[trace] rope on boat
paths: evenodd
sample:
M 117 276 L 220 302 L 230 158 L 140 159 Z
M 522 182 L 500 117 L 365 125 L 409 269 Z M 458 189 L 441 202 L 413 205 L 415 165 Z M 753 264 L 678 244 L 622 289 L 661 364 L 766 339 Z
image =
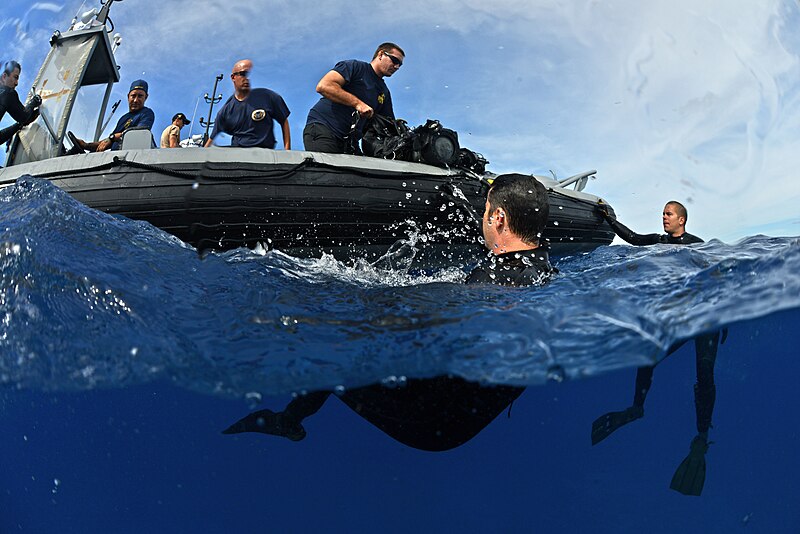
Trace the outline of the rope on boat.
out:
M 107 171 L 117 167 L 129 167 L 148 171 L 156 173 L 196 181 L 202 174 L 179 171 L 162 166 L 148 164 L 127 160 L 118 156 L 114 156 L 110 162 L 92 167 L 82 168 L 74 171 L 82 174 L 87 173 L 93 173 Z M 313 158 L 305 158 L 302 162 L 279 174 L 271 177 L 276 178 L 290 175 L 313 162 Z M 63 170 L 37 174 L 35 176 L 39 178 L 50 178 L 59 176 L 63 176 L 72 171 L 66 171 Z

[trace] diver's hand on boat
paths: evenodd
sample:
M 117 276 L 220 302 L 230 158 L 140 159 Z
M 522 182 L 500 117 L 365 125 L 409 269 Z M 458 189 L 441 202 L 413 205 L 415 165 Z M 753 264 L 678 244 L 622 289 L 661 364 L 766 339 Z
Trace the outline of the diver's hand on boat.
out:
M 362 102 L 357 104 L 355 108 L 358 113 L 363 117 L 367 119 L 371 118 L 374 112 L 374 110 L 368 105 Z
M 611 216 L 608 210 L 608 205 L 603 202 L 602 199 L 598 199 L 598 202 L 596 206 L 596 212 L 605 219 L 610 220 L 615 220 L 615 217 Z
M 42 99 L 40 95 L 36 94 L 31 98 L 32 106 L 37 108 L 40 107 L 42 103 Z

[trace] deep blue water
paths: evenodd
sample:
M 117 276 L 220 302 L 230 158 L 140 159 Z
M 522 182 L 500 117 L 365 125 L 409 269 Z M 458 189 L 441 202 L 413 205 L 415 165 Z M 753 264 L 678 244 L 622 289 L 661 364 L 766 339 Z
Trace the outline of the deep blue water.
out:
M 756 236 L 731 245 L 713 241 L 695 247 L 602 247 L 589 254 L 556 259 L 560 273 L 545 289 L 462 286 L 463 269 L 423 273 L 382 270 L 360 261 L 299 260 L 274 252 L 237 251 L 200 258 L 192 248 L 150 226 L 89 210 L 46 182 L 30 179 L 0 193 L 0 429 L 0 532 L 269 532 L 326 531 L 607 532 L 800 532 L 800 460 L 796 454 L 800 325 L 800 239 Z M 333 398 L 304 425 L 309 435 L 300 443 L 262 434 L 222 435 L 219 431 L 255 408 L 282 408 L 293 392 L 398 382 L 448 373 L 487 383 L 531 385 L 515 404 L 468 444 L 446 453 L 420 452 L 395 442 Z M 660 361 L 673 343 L 725 327 L 730 331 L 716 365 L 717 399 L 704 495 L 688 498 L 669 490 L 669 481 L 694 435 L 694 348 L 690 342 L 658 365 L 644 416 L 592 448 L 588 435 L 595 416 L 630 405 L 636 365 Z

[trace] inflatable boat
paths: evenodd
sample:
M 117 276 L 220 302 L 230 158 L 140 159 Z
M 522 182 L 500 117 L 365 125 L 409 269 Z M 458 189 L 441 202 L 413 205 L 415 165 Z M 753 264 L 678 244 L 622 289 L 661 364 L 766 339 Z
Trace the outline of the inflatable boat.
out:
M 51 49 L 34 82 L 34 89 L 43 99 L 39 118 L 19 132 L 11 144 L 5 168 L 0 169 L 0 189 L 24 175 L 45 178 L 91 208 L 148 222 L 203 251 L 262 246 L 305 257 L 329 253 L 338 258 L 379 258 L 400 240 L 420 244 L 418 261 L 426 265 L 459 264 L 480 254 L 479 223 L 492 174 L 363 156 L 233 147 L 151 149 L 150 131 L 130 130 L 124 134 L 121 150 L 65 156 L 67 131 L 76 130 L 90 115 L 94 141 L 100 138 L 107 123 L 106 110 L 113 85 L 120 80 L 106 21 L 109 1 L 98 15 L 50 38 Z M 557 256 L 591 249 L 612 242 L 613 231 L 594 210 L 599 197 L 582 192 L 594 170 L 562 180 L 537 176 L 549 191 L 551 210 L 545 234 Z

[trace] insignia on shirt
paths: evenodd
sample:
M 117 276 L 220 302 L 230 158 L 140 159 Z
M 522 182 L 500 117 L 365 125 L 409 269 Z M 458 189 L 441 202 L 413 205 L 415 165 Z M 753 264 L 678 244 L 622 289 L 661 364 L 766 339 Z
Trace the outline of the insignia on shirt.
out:
M 128 129 L 133 121 L 133 120 L 129 118 L 124 124 L 123 127 L 123 129 Z
M 264 109 L 257 109 L 252 112 L 251 116 L 252 120 L 256 121 L 260 121 L 264 119 L 266 117 L 266 113 Z
M 379 104 L 383 104 L 385 100 L 385 96 L 382 92 L 381 94 L 379 94 L 377 99 Z

